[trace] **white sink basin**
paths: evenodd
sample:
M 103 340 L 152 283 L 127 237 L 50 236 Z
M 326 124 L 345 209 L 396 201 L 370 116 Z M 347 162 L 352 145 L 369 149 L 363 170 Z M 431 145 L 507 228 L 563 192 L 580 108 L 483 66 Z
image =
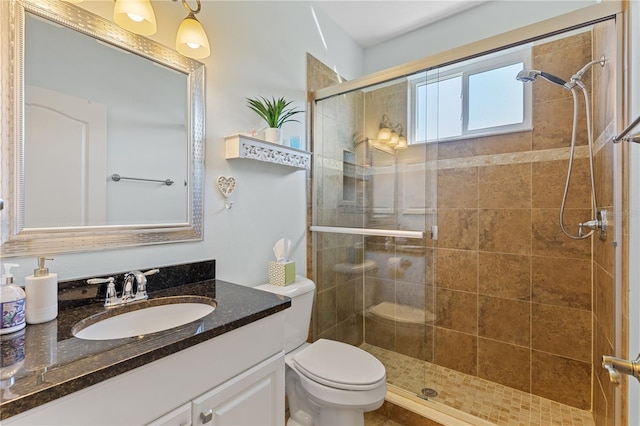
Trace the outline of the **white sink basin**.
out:
M 147 300 L 143 302 L 135 302 L 130 305 L 125 305 L 107 310 L 107 311 L 82 320 L 73 327 L 73 336 L 87 340 L 108 340 L 138 336 L 166 330 L 196 321 L 214 311 L 217 303 L 212 299 L 199 296 L 181 296 Z

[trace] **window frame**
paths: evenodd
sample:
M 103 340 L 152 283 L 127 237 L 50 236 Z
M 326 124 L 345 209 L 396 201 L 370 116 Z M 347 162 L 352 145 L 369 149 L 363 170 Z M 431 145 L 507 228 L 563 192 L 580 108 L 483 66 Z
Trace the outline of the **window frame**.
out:
M 472 130 L 468 130 L 469 118 L 469 76 L 519 63 L 523 64 L 524 70 L 531 67 L 531 43 L 504 51 L 494 53 L 453 65 L 431 69 L 407 77 L 408 81 L 408 108 L 410 121 L 407 132 L 407 139 L 409 144 L 419 144 L 451 141 L 532 130 L 532 84 L 523 84 L 523 122 L 489 127 Z M 421 140 L 416 140 L 417 134 L 417 96 L 416 91 L 418 87 L 455 77 L 461 76 L 461 109 L 462 113 L 461 122 L 461 131 L 460 135 Z

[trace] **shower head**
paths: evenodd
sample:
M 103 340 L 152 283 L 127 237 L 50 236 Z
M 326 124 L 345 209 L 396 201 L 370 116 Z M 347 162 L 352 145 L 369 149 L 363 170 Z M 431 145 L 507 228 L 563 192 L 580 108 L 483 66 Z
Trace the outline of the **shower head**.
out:
M 519 72 L 516 77 L 517 80 L 523 82 L 533 82 L 539 76 L 550 82 L 561 86 L 568 90 L 571 89 L 564 80 L 551 74 L 542 71 L 529 69 L 526 69 Z

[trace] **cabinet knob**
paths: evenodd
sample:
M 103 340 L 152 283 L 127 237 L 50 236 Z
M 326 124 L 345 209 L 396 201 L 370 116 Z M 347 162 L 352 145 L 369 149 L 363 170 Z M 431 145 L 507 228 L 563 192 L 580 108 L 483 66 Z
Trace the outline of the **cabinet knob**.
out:
M 211 422 L 211 421 L 213 417 L 213 410 L 211 409 L 205 411 L 200 413 L 200 418 L 202 423 L 205 424 Z

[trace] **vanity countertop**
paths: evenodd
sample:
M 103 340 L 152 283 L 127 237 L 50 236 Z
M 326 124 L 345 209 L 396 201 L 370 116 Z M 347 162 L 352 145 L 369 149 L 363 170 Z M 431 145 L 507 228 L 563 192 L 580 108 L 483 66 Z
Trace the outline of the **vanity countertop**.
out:
M 84 340 L 72 336 L 71 328 L 78 321 L 105 309 L 101 302 L 61 310 L 57 319 L 43 324 L 27 325 L 22 335 L 24 352 L 22 361 L 6 366 L 10 354 L 5 353 L 6 346 L 3 342 L 2 384 L 0 410 L 0 418 L 5 419 L 30 409 L 149 363 L 233 330 L 288 308 L 291 302 L 288 298 L 220 280 L 212 279 L 148 293 L 150 298 L 183 295 L 196 295 L 214 298 L 217 302 L 216 310 L 201 319 L 169 330 L 136 337 L 100 341 Z M 7 377 L 12 368 L 17 371 L 13 378 Z

